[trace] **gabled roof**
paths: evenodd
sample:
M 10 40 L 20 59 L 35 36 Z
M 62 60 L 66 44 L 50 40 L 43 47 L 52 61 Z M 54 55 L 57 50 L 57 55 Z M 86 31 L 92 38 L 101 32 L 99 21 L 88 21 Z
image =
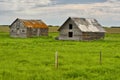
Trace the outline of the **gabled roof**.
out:
M 17 20 L 20 20 L 23 24 L 25 27 L 32 28 L 48 28 L 48 26 L 41 20 L 32 20 L 20 19 L 18 17 L 11 25 L 11 27 L 13 23 L 14 24 Z
M 96 19 L 88 18 L 78 18 L 72 17 L 74 18 L 69 17 L 71 18 L 68 18 L 64 24 L 59 28 L 58 31 L 62 28 L 61 27 L 63 27 L 63 25 L 70 19 L 74 22 L 77 27 L 83 32 L 105 32 L 105 31 L 102 27 L 98 22 Z

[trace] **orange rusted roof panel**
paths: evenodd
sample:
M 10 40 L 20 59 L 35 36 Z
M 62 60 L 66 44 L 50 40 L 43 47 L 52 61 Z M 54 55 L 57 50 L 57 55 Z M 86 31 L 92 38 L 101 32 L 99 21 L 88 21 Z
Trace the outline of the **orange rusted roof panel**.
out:
M 25 26 L 25 27 L 32 28 L 48 28 L 48 27 L 43 21 L 39 20 L 22 20 L 22 21 Z

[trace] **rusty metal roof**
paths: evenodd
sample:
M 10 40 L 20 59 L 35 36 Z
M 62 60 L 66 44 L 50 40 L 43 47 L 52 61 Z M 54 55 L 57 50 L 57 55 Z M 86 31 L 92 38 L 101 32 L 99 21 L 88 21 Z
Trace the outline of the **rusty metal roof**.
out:
M 22 21 L 25 27 L 32 28 L 48 28 L 48 26 L 41 20 L 30 20 L 20 19 L 20 21 Z
M 32 28 L 48 28 L 48 26 L 41 20 L 33 20 L 21 19 L 17 18 L 9 27 L 11 27 L 16 21 L 20 21 L 25 27 Z
M 82 32 L 105 32 L 105 31 L 102 27 L 98 22 L 96 19 L 88 18 L 73 18 L 75 17 L 71 18 L 71 16 L 67 21 L 70 19 L 75 23 Z M 59 31 L 62 26 L 58 29 Z M 64 24 L 65 24 L 65 23 L 64 22 Z

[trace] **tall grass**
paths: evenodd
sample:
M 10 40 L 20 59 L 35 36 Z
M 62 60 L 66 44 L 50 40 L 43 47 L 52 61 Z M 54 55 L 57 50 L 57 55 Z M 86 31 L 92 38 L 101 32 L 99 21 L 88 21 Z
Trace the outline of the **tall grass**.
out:
M 23 39 L 19 38 L 10 38 L 8 33 L 0 33 L 0 80 L 119 80 L 120 78 L 120 61 L 120 34 L 107 34 L 105 39 L 103 40 L 85 42 L 83 41 L 60 41 L 53 39 L 59 34 L 57 33 L 50 33 L 48 37 L 43 37 L 27 38 Z M 58 51 L 59 59 L 59 66 L 57 70 L 54 67 L 54 56 L 56 51 Z M 102 52 L 102 65 L 99 64 L 99 54 L 101 50 Z

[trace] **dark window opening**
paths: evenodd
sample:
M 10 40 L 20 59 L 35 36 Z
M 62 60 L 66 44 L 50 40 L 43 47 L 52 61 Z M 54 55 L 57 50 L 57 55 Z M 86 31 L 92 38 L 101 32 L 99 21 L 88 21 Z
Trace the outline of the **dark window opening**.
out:
M 73 32 L 69 32 L 69 37 L 73 37 Z
M 11 30 L 11 32 L 14 32 L 14 30 Z
M 72 29 L 73 28 L 72 24 L 69 24 L 69 29 Z
M 33 29 L 34 34 L 36 31 L 37 33 L 37 29 Z
M 26 30 L 22 30 L 23 34 L 25 31 Z
M 19 30 L 19 28 L 16 29 Z

